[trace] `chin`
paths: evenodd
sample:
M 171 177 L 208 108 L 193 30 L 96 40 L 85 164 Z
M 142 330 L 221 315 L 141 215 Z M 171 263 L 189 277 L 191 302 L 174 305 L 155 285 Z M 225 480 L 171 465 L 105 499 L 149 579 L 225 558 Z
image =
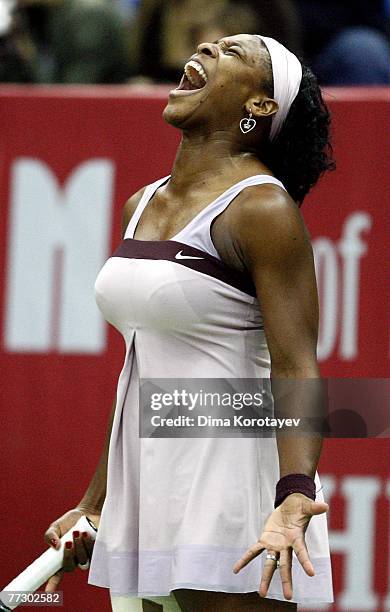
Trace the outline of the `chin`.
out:
M 183 117 L 181 112 L 176 108 L 174 108 L 175 105 L 170 102 L 168 102 L 162 114 L 163 119 L 169 124 L 175 127 L 180 128 L 183 122 L 185 121 L 185 117 Z

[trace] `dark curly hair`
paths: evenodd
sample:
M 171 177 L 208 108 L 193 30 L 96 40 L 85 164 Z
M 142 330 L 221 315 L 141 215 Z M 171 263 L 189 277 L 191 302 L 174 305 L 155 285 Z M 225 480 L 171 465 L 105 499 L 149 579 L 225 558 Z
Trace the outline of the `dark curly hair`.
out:
M 274 142 L 269 144 L 266 150 L 262 155 L 262 159 L 278 179 L 282 181 L 292 198 L 300 205 L 310 190 L 314 186 L 325 171 L 336 169 L 330 137 L 330 113 L 323 99 L 322 93 L 315 76 L 309 67 L 302 64 L 303 76 L 298 94 L 292 105 L 284 125 L 281 131 Z M 271 98 L 274 94 L 274 89 L 271 60 L 269 56 L 269 79 L 264 85 L 265 91 Z

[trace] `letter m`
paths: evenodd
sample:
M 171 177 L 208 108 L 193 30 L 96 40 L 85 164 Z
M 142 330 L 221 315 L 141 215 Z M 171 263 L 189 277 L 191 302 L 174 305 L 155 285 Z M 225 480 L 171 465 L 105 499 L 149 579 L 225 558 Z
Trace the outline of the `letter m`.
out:
M 98 272 L 106 258 L 111 235 L 111 206 L 114 169 L 111 161 L 102 159 L 90 160 L 79 165 L 71 174 L 62 188 L 51 170 L 41 161 L 29 158 L 20 158 L 13 164 L 11 179 L 11 204 L 8 234 L 9 245 L 8 249 L 5 333 L 5 348 L 10 351 L 43 352 L 54 350 L 67 353 L 97 353 L 104 350 L 106 327 L 94 301 L 94 283 Z

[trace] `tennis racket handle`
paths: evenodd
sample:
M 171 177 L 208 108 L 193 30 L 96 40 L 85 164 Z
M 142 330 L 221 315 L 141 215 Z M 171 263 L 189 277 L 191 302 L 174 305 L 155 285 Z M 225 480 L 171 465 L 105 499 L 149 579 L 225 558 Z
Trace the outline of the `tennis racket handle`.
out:
M 63 561 L 63 553 L 65 541 L 73 540 L 73 531 L 88 532 L 91 538 L 95 540 L 97 531 L 93 524 L 86 516 L 82 516 L 71 529 L 61 537 L 59 549 L 49 548 L 13 580 L 0 592 L 0 611 L 2 604 L 11 611 L 19 605 L 8 600 L 7 592 L 18 592 L 23 591 L 34 592 L 62 567 Z

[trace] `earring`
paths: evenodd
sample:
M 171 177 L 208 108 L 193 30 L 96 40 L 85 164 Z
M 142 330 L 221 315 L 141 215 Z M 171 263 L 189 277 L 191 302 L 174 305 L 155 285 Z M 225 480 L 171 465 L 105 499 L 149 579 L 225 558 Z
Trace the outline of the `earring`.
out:
M 255 128 L 256 124 L 256 120 L 252 118 L 252 113 L 250 108 L 249 110 L 249 118 L 245 118 L 241 119 L 240 124 L 239 123 L 240 127 L 242 133 L 245 134 L 249 132 Z

